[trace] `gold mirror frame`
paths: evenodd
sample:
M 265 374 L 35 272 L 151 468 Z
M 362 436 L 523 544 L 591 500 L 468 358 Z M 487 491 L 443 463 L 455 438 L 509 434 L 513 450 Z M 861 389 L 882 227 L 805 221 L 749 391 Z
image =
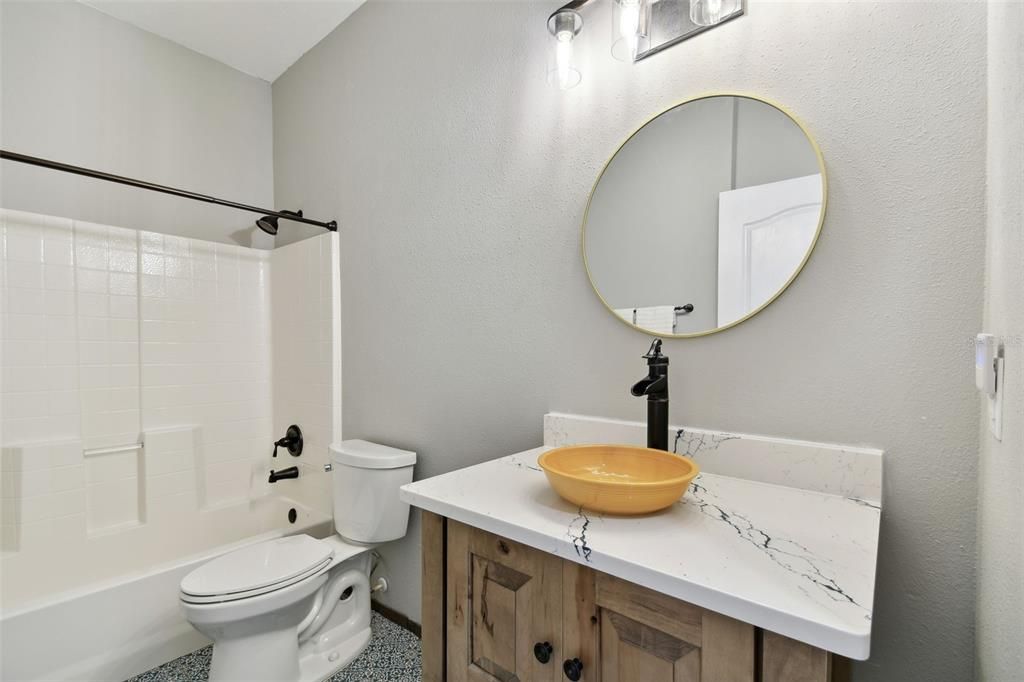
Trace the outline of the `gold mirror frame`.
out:
M 612 316 L 633 330 L 659 338 L 674 339 L 692 338 L 705 336 L 726 330 L 741 324 L 759 313 L 771 304 L 785 292 L 802 271 L 816 247 L 824 222 L 827 210 L 828 180 L 824 161 L 819 145 L 804 124 L 787 108 L 771 100 L 750 94 L 731 92 L 722 92 L 699 95 L 679 102 L 663 110 L 648 118 L 621 143 L 605 163 L 592 187 L 587 203 L 581 228 L 581 248 L 585 269 L 592 288 L 599 299 Z M 618 315 L 601 294 L 594 281 L 587 257 L 586 246 L 586 230 L 591 206 L 597 187 L 612 161 L 622 148 L 647 125 L 665 113 L 689 103 L 717 97 L 734 97 L 754 100 L 773 107 L 787 116 L 803 133 L 810 144 L 817 160 L 822 180 L 822 204 L 817 229 L 804 257 L 791 276 L 775 294 L 761 305 L 744 316 L 725 325 L 700 332 L 664 335 L 633 324 Z

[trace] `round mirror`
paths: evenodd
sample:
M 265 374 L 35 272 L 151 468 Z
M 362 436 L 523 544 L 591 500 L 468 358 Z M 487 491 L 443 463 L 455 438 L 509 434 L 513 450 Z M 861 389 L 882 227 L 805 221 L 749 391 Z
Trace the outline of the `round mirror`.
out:
M 634 133 L 607 163 L 592 191 L 583 226 L 583 256 L 592 285 L 604 303 L 618 318 L 644 332 L 663 337 L 689 337 L 721 331 L 751 317 L 777 298 L 801 270 L 816 242 L 825 213 L 826 178 L 819 149 L 799 122 L 775 105 L 749 96 L 718 95 L 689 100 L 656 116 Z

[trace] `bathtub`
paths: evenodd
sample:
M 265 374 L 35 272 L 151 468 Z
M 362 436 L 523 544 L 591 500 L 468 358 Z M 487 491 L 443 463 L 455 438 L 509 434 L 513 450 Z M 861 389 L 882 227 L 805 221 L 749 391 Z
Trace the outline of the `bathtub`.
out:
M 209 643 L 184 620 L 178 605 L 178 590 L 181 579 L 197 566 L 221 554 L 244 545 L 298 532 L 325 538 L 333 529 L 330 517 L 283 498 L 268 498 L 259 501 L 203 512 L 207 524 L 228 526 L 242 514 L 256 533 L 242 540 L 217 546 L 140 571 L 136 571 L 15 606 L 0 613 L 0 678 L 6 682 L 76 680 L 119 682 Z M 66 570 L 75 571 L 74 556 L 65 556 Z M 294 524 L 286 519 L 291 508 L 298 512 Z

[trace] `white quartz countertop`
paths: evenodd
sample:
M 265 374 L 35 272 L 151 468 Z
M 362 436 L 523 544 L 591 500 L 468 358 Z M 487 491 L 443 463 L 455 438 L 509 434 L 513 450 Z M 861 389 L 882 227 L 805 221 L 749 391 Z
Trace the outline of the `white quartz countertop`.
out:
M 638 517 L 611 516 L 582 510 L 564 501 L 550 488 L 536 458 L 548 448 L 544 446 L 403 486 L 401 498 L 417 507 L 505 537 L 737 619 L 850 658 L 864 660 L 869 654 L 880 506 L 873 501 L 709 473 L 700 474 L 682 500 L 660 513 Z

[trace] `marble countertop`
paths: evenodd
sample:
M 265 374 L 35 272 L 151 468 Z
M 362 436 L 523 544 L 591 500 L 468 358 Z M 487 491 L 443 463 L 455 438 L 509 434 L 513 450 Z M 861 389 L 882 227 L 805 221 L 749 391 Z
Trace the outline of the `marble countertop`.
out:
M 516 541 L 843 656 L 864 661 L 869 654 L 880 510 L 878 501 L 702 472 L 682 499 L 663 512 L 641 517 L 608 516 L 578 508 L 562 500 L 549 486 L 536 458 L 549 447 L 541 447 L 406 485 L 402 489 L 401 498 L 415 506 Z

